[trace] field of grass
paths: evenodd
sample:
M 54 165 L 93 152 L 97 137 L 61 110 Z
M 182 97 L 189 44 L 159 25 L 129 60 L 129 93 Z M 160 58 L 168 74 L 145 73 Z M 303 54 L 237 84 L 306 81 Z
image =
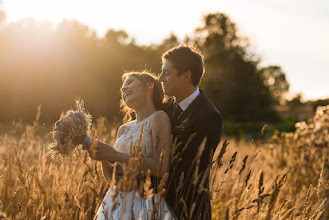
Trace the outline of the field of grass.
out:
M 259 139 L 251 142 L 237 141 L 230 139 L 223 140 L 215 154 L 213 166 L 211 170 L 212 212 L 213 219 L 329 219 L 328 206 L 328 190 L 329 168 L 328 156 L 329 142 L 329 106 L 318 108 L 316 115 L 306 123 L 296 123 L 296 133 L 275 133 L 272 138 L 264 140 L 260 135 Z M 1 128 L 0 141 L 0 219 L 92 219 L 100 204 L 109 186 L 102 175 L 101 164 L 90 159 L 86 152 L 78 152 L 63 159 L 53 156 L 49 150 L 53 141 L 50 131 L 44 132 L 44 127 L 39 125 L 38 118 L 30 125 L 24 125 L 20 122 L 14 122 L 11 127 Z M 116 133 L 116 126 L 109 125 L 105 118 L 99 118 L 94 123 L 92 135 L 109 144 L 113 144 Z

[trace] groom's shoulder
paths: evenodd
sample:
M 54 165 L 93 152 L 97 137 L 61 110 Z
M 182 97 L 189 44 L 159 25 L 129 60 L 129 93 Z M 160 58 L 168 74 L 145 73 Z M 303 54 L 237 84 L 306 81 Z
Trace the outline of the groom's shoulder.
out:
M 219 111 L 216 107 L 211 101 L 205 94 L 203 91 L 201 91 L 198 103 L 198 105 L 194 107 L 198 110 L 194 113 L 198 115 L 197 120 L 201 124 L 205 124 L 209 125 L 213 124 L 214 126 L 216 125 L 220 125 L 221 127 L 222 121 L 222 117 Z
M 203 91 L 201 91 L 200 96 L 200 103 L 199 108 L 203 110 L 204 111 L 206 112 L 204 113 L 215 113 L 220 114 L 218 109 L 217 108 L 206 95 Z
M 169 98 L 165 98 L 162 104 L 161 110 L 162 110 L 168 114 L 169 114 L 172 109 L 173 105 L 174 99 L 173 97 L 167 97 Z

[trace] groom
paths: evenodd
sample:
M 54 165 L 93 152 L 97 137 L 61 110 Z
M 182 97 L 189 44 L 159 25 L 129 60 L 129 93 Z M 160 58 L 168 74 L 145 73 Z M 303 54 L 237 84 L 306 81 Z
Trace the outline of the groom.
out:
M 204 73 L 204 63 L 202 54 L 197 48 L 185 45 L 181 45 L 173 48 L 164 53 L 162 57 L 162 72 L 158 80 L 163 84 L 165 94 L 170 97 L 164 105 L 163 109 L 169 116 L 171 120 L 174 140 L 176 139 L 176 146 L 173 147 L 171 158 L 171 162 L 166 195 L 166 201 L 176 215 L 178 219 L 211 219 L 211 213 L 209 189 L 209 173 L 213 154 L 219 144 L 222 127 L 222 119 L 219 112 L 198 86 Z

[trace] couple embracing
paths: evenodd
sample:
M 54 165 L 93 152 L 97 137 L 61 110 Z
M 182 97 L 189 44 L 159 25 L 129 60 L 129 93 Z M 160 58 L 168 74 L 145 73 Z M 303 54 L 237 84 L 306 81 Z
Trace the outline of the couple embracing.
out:
M 102 162 L 102 167 L 104 176 L 111 186 L 102 202 L 94 219 L 207 219 L 211 219 L 211 213 L 209 189 L 209 175 L 213 153 L 219 143 L 222 126 L 222 120 L 219 112 L 198 86 L 204 73 L 204 63 L 202 54 L 196 47 L 182 45 L 173 48 L 164 53 L 162 57 L 162 73 L 158 78 L 151 73 L 139 72 L 124 73 L 123 77 L 121 106 L 126 115 L 124 124 L 119 127 L 117 134 L 117 139 L 113 147 L 107 144 L 98 141 L 92 152 L 88 146 L 91 142 L 85 142 L 84 149 L 88 150 L 91 158 Z M 151 186 L 154 190 L 153 198 L 148 198 L 139 190 L 140 186 L 122 189 L 118 193 L 112 179 L 114 175 L 117 183 L 122 177 L 122 172 L 131 157 L 131 145 L 140 145 L 142 156 L 140 167 L 141 171 L 149 171 Z M 167 176 L 164 194 L 156 192 L 163 176 Z M 130 114 L 135 113 L 136 119 L 131 121 Z M 164 95 L 171 97 L 164 101 Z

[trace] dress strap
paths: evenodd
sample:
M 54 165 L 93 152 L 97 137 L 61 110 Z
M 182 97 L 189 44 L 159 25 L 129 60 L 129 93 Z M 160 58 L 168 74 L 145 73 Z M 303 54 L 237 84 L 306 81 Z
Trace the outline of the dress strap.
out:
M 150 131 L 150 118 L 152 117 L 149 117 L 145 122 L 144 124 L 143 122 L 144 126 L 144 133 L 147 132 L 149 133 Z

